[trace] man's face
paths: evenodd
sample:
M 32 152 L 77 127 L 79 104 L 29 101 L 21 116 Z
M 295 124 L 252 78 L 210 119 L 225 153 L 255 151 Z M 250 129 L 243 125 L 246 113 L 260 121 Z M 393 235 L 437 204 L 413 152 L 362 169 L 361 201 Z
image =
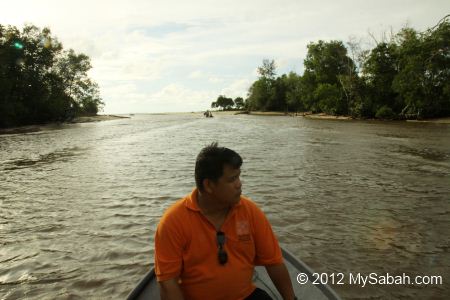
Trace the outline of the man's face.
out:
M 235 169 L 228 165 L 225 165 L 223 171 L 223 175 L 219 178 L 217 182 L 212 182 L 213 194 L 215 199 L 225 205 L 234 205 L 239 202 L 242 189 L 242 185 L 240 179 L 240 169 Z

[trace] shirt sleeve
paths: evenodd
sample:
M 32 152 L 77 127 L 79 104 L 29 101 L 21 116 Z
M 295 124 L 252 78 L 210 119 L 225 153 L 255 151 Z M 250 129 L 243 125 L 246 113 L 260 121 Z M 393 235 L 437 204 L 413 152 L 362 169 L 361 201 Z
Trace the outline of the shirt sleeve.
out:
M 170 211 L 168 211 L 161 219 L 156 231 L 155 238 L 155 272 L 157 277 L 157 281 L 165 281 L 173 278 L 177 278 L 180 276 L 182 267 L 182 257 L 184 245 L 184 240 L 182 232 L 182 227 L 177 226 L 175 218 L 171 216 Z
M 255 265 L 274 265 L 283 263 L 283 259 L 281 249 L 279 245 L 278 241 L 273 231 L 271 226 L 264 213 L 253 203 L 253 222 L 254 238 L 256 255 L 255 256 Z

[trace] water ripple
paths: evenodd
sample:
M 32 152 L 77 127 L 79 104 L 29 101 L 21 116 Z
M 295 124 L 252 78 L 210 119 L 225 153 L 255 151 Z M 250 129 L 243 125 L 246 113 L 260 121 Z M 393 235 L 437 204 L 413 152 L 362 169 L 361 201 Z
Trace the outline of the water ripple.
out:
M 238 151 L 244 159 L 242 174 L 244 193 L 253 199 L 266 212 L 281 243 L 319 272 L 359 272 L 363 273 L 404 271 L 413 274 L 439 274 L 449 278 L 450 231 L 449 189 L 450 159 L 450 127 L 421 126 L 399 123 L 343 122 L 314 121 L 298 118 L 238 116 L 217 116 L 211 121 L 189 113 L 185 115 L 137 115 L 131 119 L 93 124 L 71 125 L 62 130 L 45 131 L 38 134 L 0 136 L 0 294 L 5 299 L 49 299 L 124 298 L 153 264 L 153 238 L 158 221 L 165 209 L 178 199 L 191 191 L 195 184 L 193 173 L 195 158 L 200 148 L 214 141 Z M 335 286 L 344 299 L 437 298 L 450 293 L 448 285 L 437 288 L 398 286 L 394 290 L 384 286 L 361 289 L 351 286 Z

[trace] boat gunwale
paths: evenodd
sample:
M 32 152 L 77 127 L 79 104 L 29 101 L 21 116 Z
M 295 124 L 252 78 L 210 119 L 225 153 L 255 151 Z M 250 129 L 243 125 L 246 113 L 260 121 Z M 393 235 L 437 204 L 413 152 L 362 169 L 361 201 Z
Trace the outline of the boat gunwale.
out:
M 299 271 L 307 274 L 308 278 L 313 278 L 314 271 L 302 261 L 298 259 L 289 251 L 281 247 L 283 258 L 287 261 Z M 127 297 L 127 300 L 139 299 L 138 296 L 144 291 L 146 287 L 156 276 L 154 266 L 145 276 L 131 292 Z M 315 285 L 328 299 L 337 300 L 341 299 L 337 294 L 330 286 L 326 284 L 320 283 Z M 293 284 L 297 283 L 294 280 Z

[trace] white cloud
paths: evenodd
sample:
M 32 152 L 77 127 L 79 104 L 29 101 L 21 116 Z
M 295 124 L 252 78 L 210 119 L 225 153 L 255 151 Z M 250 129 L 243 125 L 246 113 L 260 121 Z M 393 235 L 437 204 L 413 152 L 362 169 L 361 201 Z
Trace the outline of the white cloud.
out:
M 188 77 L 188 78 L 195 79 L 202 78 L 206 75 L 201 71 L 197 70 L 195 71 L 190 73 Z
M 190 89 L 178 84 L 171 84 L 166 86 L 159 91 L 155 93 L 150 95 L 146 101 L 147 104 L 154 104 L 152 105 L 163 103 L 167 106 L 167 111 L 197 111 L 204 110 L 209 108 L 210 104 L 216 96 L 216 92 L 202 90 L 198 91 Z M 181 110 L 178 108 L 182 108 Z
M 21 26 L 28 21 L 40 27 L 49 26 L 66 48 L 85 53 L 91 57 L 94 69 L 90 73 L 94 80 L 98 81 L 106 107 L 104 112 L 174 111 L 189 110 L 201 110 L 222 92 L 230 97 L 245 96 L 248 88 L 257 75 L 255 70 L 264 58 L 275 59 L 279 72 L 302 71 L 302 61 L 306 55 L 306 45 L 311 41 L 335 39 L 346 41 L 349 36 L 366 37 L 369 29 L 376 34 L 392 26 L 396 32 L 406 22 L 419 30 L 432 26 L 450 10 L 450 2 L 442 0 L 427 2 L 416 0 L 393 1 L 389 0 L 370 1 L 344 0 L 339 1 L 265 0 L 238 1 L 178 0 L 99 0 L 95 1 L 17 0 L 1 6 L 0 23 Z
M 232 98 L 241 97 L 245 99 L 247 94 L 248 89 L 251 85 L 253 81 L 249 78 L 243 78 L 245 79 L 240 79 L 233 82 L 227 87 L 222 90 L 220 94 L 225 95 Z
M 217 77 L 210 77 L 209 76 L 208 81 L 215 84 L 224 82 L 224 79 Z
M 104 89 L 102 95 L 103 97 L 107 97 L 112 102 L 116 103 L 121 103 L 125 99 L 127 99 L 127 104 L 135 104 L 139 103 L 148 99 L 148 94 L 144 93 L 145 92 L 140 91 L 137 85 L 132 83 L 125 83 L 112 86 L 107 86 L 107 89 Z
M 108 99 L 107 107 L 105 107 L 105 113 L 127 113 L 142 112 L 146 112 L 145 108 L 141 105 L 148 99 L 148 94 L 140 90 L 138 86 L 134 83 L 128 82 L 116 84 L 107 84 L 101 88 L 101 95 L 104 99 Z

